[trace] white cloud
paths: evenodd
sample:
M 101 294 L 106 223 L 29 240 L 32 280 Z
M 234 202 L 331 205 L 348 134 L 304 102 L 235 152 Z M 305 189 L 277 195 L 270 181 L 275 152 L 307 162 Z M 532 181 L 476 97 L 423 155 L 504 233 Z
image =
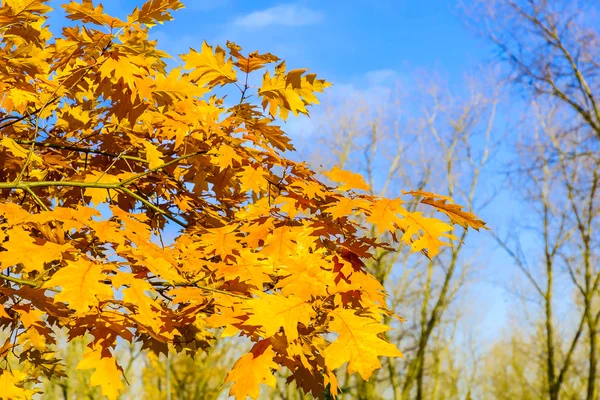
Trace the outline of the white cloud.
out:
M 374 109 L 389 102 L 398 91 L 401 86 L 407 86 L 408 84 L 400 73 L 395 70 L 389 69 L 381 69 L 367 72 L 361 75 L 353 77 L 349 82 L 334 82 L 333 86 L 325 90 L 325 94 L 322 98 L 324 103 L 333 106 L 353 104 L 357 106 L 360 104 L 365 105 L 369 105 Z
M 235 25 L 246 28 L 263 28 L 274 25 L 289 26 L 302 26 L 316 24 L 324 18 L 322 13 L 300 5 L 292 4 L 282 4 L 264 10 L 258 11 L 239 17 L 234 20 Z
M 369 86 L 380 86 L 392 84 L 396 82 L 400 77 L 397 71 L 390 69 L 383 69 L 379 70 L 376 70 L 368 72 L 365 77 L 366 81 Z
M 371 112 L 376 113 L 387 107 L 394 107 L 395 96 L 403 89 L 407 88 L 408 83 L 403 82 L 403 75 L 393 69 L 383 69 L 370 71 L 354 77 L 348 82 L 333 82 L 333 86 L 325 89 L 325 93 L 316 94 L 321 103 L 309 107 L 310 118 L 305 116 L 295 117 L 291 114 L 286 123 L 282 125 L 283 130 L 293 138 L 293 142 L 300 151 L 305 147 L 315 146 L 314 139 L 329 129 L 328 113 L 337 113 L 341 110 L 353 110 L 365 113 Z

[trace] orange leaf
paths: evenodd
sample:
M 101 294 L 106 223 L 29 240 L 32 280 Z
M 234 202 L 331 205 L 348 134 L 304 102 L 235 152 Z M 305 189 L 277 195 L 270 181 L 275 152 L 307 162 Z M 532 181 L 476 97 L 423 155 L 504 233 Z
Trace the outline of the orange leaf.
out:
M 345 191 L 353 189 L 357 189 L 366 191 L 370 191 L 369 185 L 365 182 L 363 177 L 359 174 L 354 173 L 349 171 L 343 170 L 336 166 L 335 166 L 328 172 L 324 173 L 329 179 L 337 183 L 342 184 L 337 187 L 338 190 Z
M 117 400 L 120 391 L 124 391 L 124 386 L 121 380 L 122 374 L 122 370 L 110 353 L 109 349 L 104 349 L 100 346 L 86 347 L 82 360 L 77 364 L 76 369 L 95 369 L 90 378 L 90 386 L 100 386 L 102 394 L 108 397 L 109 400 Z
M 0 369 L 0 385 L 2 398 L 11 399 L 30 399 L 36 391 L 24 387 L 28 377 L 25 372 L 11 368 L 11 370 Z
M 35 239 L 30 236 L 29 232 L 18 226 L 8 231 L 9 235 L 8 241 L 1 244 L 7 251 L 1 253 L 0 262 L 3 269 L 15 266 L 21 263 L 24 266 L 25 272 L 42 271 L 45 269 L 45 264 L 54 261 L 58 261 L 62 259 L 63 252 L 70 247 L 68 244 L 61 245 L 40 239 Z
M 396 230 L 396 226 L 402 221 L 398 216 L 398 214 L 402 208 L 402 201 L 398 199 L 377 199 L 375 202 L 366 221 L 376 226 L 378 233 L 382 233 L 386 231 L 394 232 Z
M 225 61 L 225 52 L 221 47 L 217 46 L 214 54 L 211 46 L 203 41 L 201 52 L 199 53 L 192 49 L 189 53 L 181 56 L 185 64 L 185 69 L 193 69 L 189 76 L 193 80 L 197 80 L 197 84 L 201 86 L 207 85 L 212 87 L 218 84 L 222 85 L 236 81 L 236 76 L 231 59 Z
M 83 259 L 75 261 L 69 261 L 68 265 L 60 269 L 53 275 L 51 279 L 44 283 L 43 288 L 61 287 L 60 292 L 55 296 L 55 300 L 68 303 L 70 308 L 81 314 L 87 313 L 90 307 L 98 306 L 99 301 L 113 297 L 113 292 L 110 286 L 100 282 L 108 278 L 102 271 L 102 265 Z
M 485 222 L 472 213 L 463 210 L 463 207 L 457 204 L 453 204 L 447 203 L 445 199 L 436 200 L 432 198 L 424 198 L 421 202 L 432 206 L 449 216 L 452 223 L 457 224 L 465 228 L 470 227 L 478 231 L 481 228 L 488 229 Z
M 260 384 L 263 383 L 275 388 L 276 383 L 276 379 L 271 370 L 277 370 L 278 366 L 273 360 L 275 354 L 269 341 L 264 340 L 257 343 L 252 349 L 250 353 L 244 355 L 236 361 L 232 369 L 226 377 L 225 382 L 234 382 L 228 394 L 234 396 L 236 400 L 245 400 L 247 396 L 257 400 L 260 394 Z
M 358 372 L 364 380 L 368 380 L 373 371 L 381 367 L 378 356 L 397 357 L 402 357 L 402 353 L 393 345 L 382 339 L 379 334 L 391 329 L 371 318 L 356 315 L 354 310 L 348 309 L 336 309 L 329 314 L 334 318 L 329 325 L 330 329 L 339 335 L 337 339 L 325 349 L 323 353 L 326 365 L 331 369 L 335 369 L 348 362 L 348 373 Z
M 251 313 L 250 317 L 245 323 L 245 325 L 258 326 L 264 334 L 265 338 L 273 336 L 282 327 L 288 341 L 292 341 L 298 338 L 298 324 L 301 323 L 308 328 L 312 316 L 316 314 L 308 303 L 302 299 L 293 295 L 288 296 L 284 296 L 277 293 L 270 294 L 258 293 L 258 298 L 247 301 L 246 306 Z
M 236 237 L 236 233 L 234 228 L 230 226 L 222 226 L 224 227 L 211 229 L 206 234 L 202 235 L 202 242 L 205 247 L 206 253 L 218 255 L 223 259 L 230 255 L 239 247 L 238 240 Z

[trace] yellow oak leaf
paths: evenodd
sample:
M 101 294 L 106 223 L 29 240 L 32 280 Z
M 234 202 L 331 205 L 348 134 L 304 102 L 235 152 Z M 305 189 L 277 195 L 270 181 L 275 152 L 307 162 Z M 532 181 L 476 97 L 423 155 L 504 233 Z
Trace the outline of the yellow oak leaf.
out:
M 7 91 L 6 96 L 10 103 L 11 107 L 22 113 L 26 111 L 28 105 L 36 101 L 37 99 L 34 93 L 30 91 L 16 88 Z
M 99 386 L 103 395 L 107 396 L 109 400 L 117 400 L 120 391 L 124 391 L 124 386 L 121 380 L 122 374 L 122 370 L 110 353 L 109 349 L 104 349 L 100 346 L 95 346 L 91 347 L 87 347 L 84 353 L 81 361 L 77 364 L 76 369 L 95 369 L 90 378 L 90 387 Z
M 79 20 L 83 22 L 88 23 L 103 25 L 107 27 L 118 28 L 125 26 L 124 22 L 118 19 L 105 14 L 102 4 L 98 4 L 95 8 L 91 0 L 84 0 L 80 3 L 72 2 L 62 5 L 65 10 L 68 19 L 75 20 Z
M 310 199 L 313 199 L 317 197 L 321 197 L 321 198 L 325 195 L 326 191 L 324 189 L 323 185 L 317 182 L 305 181 L 297 180 L 289 186 L 293 187 L 298 188 L 303 195 Z
M 182 75 L 179 68 L 172 69 L 168 75 L 159 75 L 154 82 L 154 86 L 151 88 L 151 92 L 155 99 L 159 101 L 159 104 L 170 104 L 177 100 L 182 101 L 190 97 L 202 97 L 207 93 L 207 89 L 195 83 L 191 82 L 188 76 Z
M 146 152 L 146 158 L 149 163 L 149 168 L 152 169 L 160 166 L 164 164 L 163 159 L 163 154 L 159 151 L 155 145 L 145 140 L 143 144 L 144 144 Z
M 402 353 L 392 344 L 382 339 L 379 334 L 391 329 L 371 318 L 356 315 L 354 309 L 336 309 L 329 314 L 334 318 L 329 325 L 330 330 L 338 334 L 338 338 L 323 351 L 326 365 L 331 369 L 336 369 L 348 361 L 348 373 L 358 372 L 364 380 L 368 380 L 373 371 L 381 367 L 378 356 L 397 357 L 402 357 Z
M 237 59 L 234 63 L 242 72 L 246 73 L 254 71 L 263 68 L 265 64 L 279 61 L 279 58 L 269 53 L 260 54 L 256 51 L 250 53 L 248 57 L 243 56 L 240 52 L 242 50 L 241 47 L 228 40 L 227 45 L 232 56 Z
M 137 279 L 134 275 L 120 272 L 117 272 L 117 274 L 111 277 L 112 284 L 117 289 L 122 286 L 127 286 L 122 290 L 123 296 L 123 301 L 135 306 L 135 310 L 132 314 L 136 321 L 146 326 L 153 328 L 155 332 L 159 331 L 161 326 L 160 319 L 161 315 L 160 310 L 161 309 L 151 295 L 155 293 L 151 284 L 145 280 L 141 279 Z
M 306 114 L 307 110 L 305 104 L 297 90 L 288 85 L 284 76 L 274 76 L 272 79 L 268 70 L 263 77 L 263 83 L 259 92 L 260 95 L 263 96 L 263 108 L 269 103 L 269 113 L 275 117 L 278 107 L 280 111 L 279 117 L 285 121 L 290 110 L 297 116 L 299 112 Z M 295 71 L 290 71 L 291 73 L 296 72 L 302 73 L 306 70 L 299 70 Z
M 41 317 L 45 314 L 40 310 L 33 308 L 29 307 L 24 309 L 16 308 L 15 309 L 19 315 L 19 318 L 25 329 L 27 329 L 35 325 L 40 323 L 42 321 Z
M 4 137 L 0 142 L 1 145 L 5 147 L 16 157 L 23 159 L 27 159 L 30 150 L 23 147 L 16 142 L 12 139 L 8 137 Z M 43 162 L 42 158 L 32 152 L 31 158 L 31 162 L 35 164 L 40 164 Z
M 184 7 L 180 0 L 151 0 L 146 2 L 139 8 L 135 8 L 128 18 L 128 23 L 137 22 L 142 23 L 150 27 L 155 25 L 157 23 L 161 24 L 165 21 L 173 20 L 168 10 L 177 10 Z
M 138 256 L 139 264 L 144 266 L 156 276 L 172 283 L 180 282 L 182 279 L 176 267 L 175 268 L 176 261 L 169 257 L 167 252 L 160 249 L 152 243 L 144 242 L 138 244 L 139 248 L 132 249 L 132 253 Z
M 353 189 L 357 189 L 366 191 L 370 191 L 369 185 L 365 182 L 363 177 L 359 174 L 344 170 L 343 170 L 336 166 L 334 166 L 330 171 L 323 173 L 331 180 L 339 184 L 337 190 L 345 191 Z
M 213 155 L 212 162 L 216 165 L 222 170 L 226 169 L 225 168 L 233 166 L 233 162 L 241 163 L 242 159 L 232 147 L 224 144 L 222 144 L 218 148 L 210 150 L 209 154 Z
M 358 215 L 362 212 L 365 212 L 361 209 L 368 206 L 368 202 L 359 198 L 354 199 L 347 197 L 341 197 L 337 202 L 330 206 L 325 209 L 335 219 L 354 215 Z M 355 212 L 354 210 L 360 210 Z
M 256 168 L 249 166 L 244 166 L 241 173 L 237 175 L 239 178 L 241 186 L 241 189 L 243 192 L 252 191 L 255 193 L 259 193 L 263 191 L 267 190 L 268 186 L 267 176 L 265 170 L 260 167 Z
M 202 235 L 202 242 L 208 254 L 214 253 L 215 255 L 219 255 L 223 259 L 230 255 L 233 255 L 234 250 L 240 247 L 238 243 L 238 239 L 236 236 L 236 230 L 230 226 L 224 226 L 219 228 L 209 229 L 208 232 Z
M 268 70 L 265 72 L 259 94 L 262 98 L 262 105 L 264 110 L 269 105 L 269 114 L 273 117 L 275 117 L 279 108 L 279 118 L 286 120 L 290 110 L 295 116 L 299 113 L 308 114 L 306 105 L 318 103 L 318 99 L 314 96 L 314 92 L 322 92 L 324 88 L 331 85 L 323 80 L 316 80 L 314 74 L 302 76 L 307 69 L 299 69 L 291 70 L 286 75 L 286 67 L 284 61 L 276 67 L 274 76 L 272 77 Z
M 9 237 L 8 241 L 1 244 L 7 251 L 1 253 L 0 262 L 3 269 L 22 263 L 25 272 L 42 271 L 45 269 L 45 264 L 54 261 L 60 261 L 64 252 L 71 246 L 69 244 L 61 245 L 40 239 L 35 239 L 28 234 L 30 233 L 21 227 L 17 226 L 7 231 Z
M 277 381 L 271 370 L 277 370 L 278 366 L 273 360 L 275 353 L 269 341 L 264 340 L 257 343 L 248 354 L 243 355 L 240 359 L 238 359 L 225 379 L 225 383 L 230 382 L 234 382 L 228 394 L 234 396 L 236 400 L 245 400 L 248 396 L 256 400 L 260 394 L 260 384 L 263 383 L 275 388 Z
M 119 53 L 113 53 L 112 55 L 107 57 L 102 63 L 98 71 L 101 76 L 108 79 L 115 84 L 119 84 L 123 83 L 133 89 L 138 76 L 141 74 L 142 68 L 138 65 L 143 65 L 145 60 L 142 57 L 126 55 Z
M 81 259 L 76 261 L 69 261 L 68 265 L 58 270 L 42 287 L 47 288 L 61 287 L 60 292 L 55 296 L 55 300 L 68 303 L 70 308 L 74 310 L 79 314 L 84 314 L 89 311 L 89 307 L 93 307 L 98 305 L 99 301 L 108 299 L 113 297 L 113 291 L 109 285 L 99 282 L 107 279 L 107 277 L 102 271 L 102 265 L 85 259 Z
M 303 252 L 296 263 L 289 259 L 286 262 L 286 275 L 290 274 L 282 279 L 278 280 L 276 287 L 281 289 L 281 293 L 286 296 L 294 295 L 306 301 L 310 301 L 313 296 L 329 296 L 331 294 L 331 289 L 337 287 L 334 281 L 334 275 L 329 271 L 324 270 L 321 266 L 322 254 L 318 254 L 307 252 Z
M 395 225 L 401 223 L 401 219 L 398 214 L 402 208 L 402 201 L 399 199 L 377 199 L 374 203 L 374 205 L 370 211 L 370 215 L 367 217 L 366 221 L 374 225 L 379 233 L 382 233 L 386 231 L 394 232 L 396 229 Z
M 430 192 L 420 190 L 410 191 L 406 191 L 402 190 L 402 194 L 406 194 L 414 196 L 421 196 L 424 198 L 432 198 L 445 200 L 449 202 L 453 202 L 453 200 L 451 197 L 445 196 Z
M 5 0 L 3 3 L 11 7 L 14 15 L 22 13 L 25 11 L 31 12 L 46 13 L 53 10 L 49 5 L 43 3 L 46 3 L 41 0 Z M 46 21 L 40 21 L 43 23 Z
M 270 281 L 270 278 L 268 274 L 272 273 L 273 267 L 267 263 L 255 261 L 256 254 L 247 249 L 242 248 L 238 250 L 240 254 L 235 263 L 230 265 L 222 263 L 219 263 L 215 272 L 218 277 L 223 277 L 225 280 L 232 281 L 239 279 L 240 282 L 244 282 L 253 285 L 258 289 L 263 288 L 264 284 Z
M 290 255 L 295 254 L 297 249 L 297 229 L 293 229 L 287 226 L 283 226 L 275 228 L 272 233 L 268 235 L 265 243 L 267 246 L 262 252 L 262 254 L 270 256 L 275 260 L 281 260 L 286 258 Z
M 0 369 L 0 385 L 2 398 L 11 399 L 30 399 L 35 392 L 35 390 L 27 389 L 24 386 L 28 378 L 28 374 L 22 371 L 13 368 L 10 370 Z
M 270 214 L 271 206 L 270 201 L 266 196 L 253 203 L 249 203 L 238 211 L 238 218 L 247 221 L 254 220 L 261 217 L 267 216 Z
M 433 197 L 427 197 L 421 200 L 421 203 L 432 206 L 448 216 L 453 224 L 457 224 L 465 228 L 471 228 L 478 230 L 481 228 L 488 229 L 485 222 L 484 222 L 472 213 L 463 210 L 463 206 L 456 204 L 451 204 L 452 200 L 444 198 L 437 199 Z
M 251 248 L 255 248 L 259 247 L 260 242 L 265 240 L 274 227 L 272 220 L 268 219 L 263 222 L 258 222 L 254 224 L 250 224 L 244 225 L 240 230 L 248 234 L 242 239 L 242 242 L 247 244 Z
M 22 334 L 18 336 L 19 343 L 24 345 L 27 347 L 33 347 L 40 350 L 46 350 L 48 345 L 46 341 L 46 337 L 37 330 L 40 329 L 35 327 L 27 330 Z
M 243 321 L 237 317 L 240 315 L 229 313 L 215 313 L 204 319 L 206 323 L 214 328 L 225 328 L 221 333 L 220 337 L 229 337 L 233 336 L 241 330 L 232 324 L 239 324 Z M 169 292 L 170 294 L 173 290 Z
M 440 237 L 444 237 L 452 239 L 457 239 L 454 235 L 445 232 L 453 230 L 452 226 L 438 219 L 425 217 L 419 212 L 410 212 L 404 209 L 398 210 L 404 218 L 399 222 L 399 226 L 404 230 L 402 237 L 403 241 L 411 246 L 411 251 L 415 252 L 417 251 L 426 250 L 429 256 L 433 257 L 439 253 L 439 247 L 451 245 L 447 242 L 440 241 Z
M 225 52 L 221 47 L 217 46 L 214 54 L 211 46 L 204 42 L 200 53 L 192 49 L 188 54 L 181 55 L 181 59 L 185 62 L 185 69 L 191 69 L 190 78 L 197 81 L 197 84 L 201 86 L 207 85 L 212 87 L 218 84 L 222 85 L 236 81 L 236 74 L 231 59 L 225 61 Z
M 301 323 L 308 328 L 312 316 L 316 315 L 310 304 L 295 295 L 285 296 L 277 293 L 267 294 L 259 292 L 258 297 L 245 302 L 251 315 L 244 325 L 257 326 L 263 332 L 265 338 L 274 336 L 282 327 L 288 341 L 292 341 L 298 338 L 298 324 Z
M 296 200 L 290 197 L 279 196 L 273 203 L 279 207 L 280 212 L 285 213 L 290 219 L 294 219 L 300 211 L 297 204 Z

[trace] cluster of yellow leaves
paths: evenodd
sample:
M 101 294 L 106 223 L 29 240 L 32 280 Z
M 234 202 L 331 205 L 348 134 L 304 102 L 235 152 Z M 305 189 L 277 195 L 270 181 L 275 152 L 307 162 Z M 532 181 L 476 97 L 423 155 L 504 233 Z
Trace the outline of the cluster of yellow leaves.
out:
M 14 398 L 31 396 L 41 376 L 62 376 L 61 361 L 56 358 L 54 327 L 66 329 L 70 340 L 89 335 L 93 338 L 77 368 L 94 370 L 89 383 L 114 400 L 123 389 L 122 370 L 113 356 L 117 339 L 140 343 L 154 353 L 201 351 L 209 346 L 215 335 L 241 335 L 256 345 L 236 362 L 227 378 L 236 399 L 258 398 L 261 383 L 275 385 L 274 371 L 285 366 L 300 387 L 318 397 L 338 394 L 335 370 L 343 364 L 366 379 L 380 366 L 379 356 L 401 356 L 400 351 L 383 339 L 383 315 L 388 314 L 383 286 L 365 270 L 364 263 L 378 248 L 391 246 L 365 236 L 364 220 L 395 241 L 434 257 L 451 236 L 452 225 L 403 208 L 403 200 L 372 197 L 362 177 L 336 168 L 325 174 L 336 186 L 325 185 L 307 165 L 290 161 L 283 153 L 294 148 L 275 119 L 308 112 L 308 106 L 319 103 L 315 95 L 329 85 L 304 69 L 286 70 L 276 56 L 255 52 L 244 55 L 240 47 L 230 42 L 226 50 L 203 43 L 200 50 L 181 55 L 185 67 L 168 70 L 166 57 L 148 37 L 148 28 L 171 18 L 170 12 L 183 7 L 179 0 L 149 0 L 123 20 L 105 14 L 101 5 L 86 0 L 64 4 L 66 15 L 76 25 L 64 27 L 59 37 L 53 37 L 45 23 L 51 9 L 45 0 L 4 0 L 0 12 L 0 328 L 11 333 L 0 349 L 0 388 Z M 483 223 L 446 198 L 422 192 L 411 192 L 461 226 L 478 229 Z M 213 90 L 220 85 L 237 86 L 243 92 L 240 103 L 228 108 Z M 248 103 L 246 74 L 262 72 L 263 84 L 256 92 L 260 104 Z M 164 234 L 177 236 L 171 245 L 162 244 Z

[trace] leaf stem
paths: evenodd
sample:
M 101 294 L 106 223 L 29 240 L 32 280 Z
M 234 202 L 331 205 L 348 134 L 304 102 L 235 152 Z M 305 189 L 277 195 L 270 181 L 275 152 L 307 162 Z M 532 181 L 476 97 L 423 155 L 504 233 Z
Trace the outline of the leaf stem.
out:
M 0 274 L 0 279 L 4 279 L 4 280 L 22 285 L 24 285 L 36 288 L 39 286 L 34 282 L 18 278 L 11 277 L 7 275 L 3 274 Z

